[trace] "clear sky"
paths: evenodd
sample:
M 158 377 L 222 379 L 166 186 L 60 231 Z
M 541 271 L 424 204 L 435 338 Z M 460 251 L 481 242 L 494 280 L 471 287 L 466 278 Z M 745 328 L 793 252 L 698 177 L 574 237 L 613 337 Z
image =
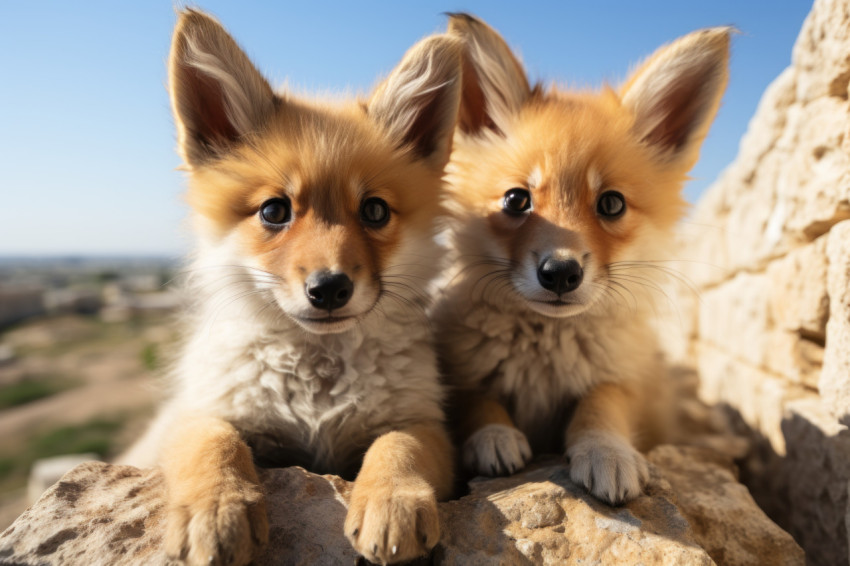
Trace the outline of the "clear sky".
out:
M 113 254 L 178 256 L 190 246 L 182 225 L 187 210 L 181 199 L 183 187 L 165 84 L 165 62 L 175 16 L 172 1 L 57 1 L 1 0 L 0 13 L 0 255 Z M 684 0 L 511 2 L 466 0 L 414 2 L 274 2 L 213 0 L 197 4 L 218 17 L 275 86 L 286 83 L 302 90 L 367 92 L 377 78 L 390 70 L 409 46 L 422 36 L 444 29 L 446 10 L 476 13 L 501 32 L 522 57 L 532 78 L 584 87 L 622 81 L 634 64 L 664 43 L 699 27 L 734 24 L 742 33 L 734 39 L 730 86 L 686 193 L 693 202 L 737 154 L 738 145 L 764 89 L 790 62 L 791 48 L 811 4 L 804 0 L 751 1 L 741 0 Z

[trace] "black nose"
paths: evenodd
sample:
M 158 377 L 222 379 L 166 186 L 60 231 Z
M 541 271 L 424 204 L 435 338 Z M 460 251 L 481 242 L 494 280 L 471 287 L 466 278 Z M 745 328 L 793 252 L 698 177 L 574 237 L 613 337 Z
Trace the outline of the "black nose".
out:
M 538 280 L 542 287 L 558 294 L 566 293 L 574 290 L 580 286 L 583 278 L 583 269 L 576 259 L 561 260 L 552 258 L 547 258 L 539 267 L 537 273 Z
M 347 304 L 353 293 L 354 284 L 345 273 L 332 273 L 328 271 L 319 271 L 311 274 L 306 280 L 305 289 L 306 296 L 312 305 L 317 308 L 331 310 L 340 308 Z

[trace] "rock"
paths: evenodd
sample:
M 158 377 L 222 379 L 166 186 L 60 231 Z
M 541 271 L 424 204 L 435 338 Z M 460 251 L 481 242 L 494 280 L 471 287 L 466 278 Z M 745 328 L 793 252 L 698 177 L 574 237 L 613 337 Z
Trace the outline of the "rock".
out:
M 542 564 L 549 565 L 594 563 L 695 564 L 712 564 L 709 555 L 695 544 L 687 521 L 675 507 L 675 497 L 667 483 L 655 472 L 646 495 L 620 508 L 612 508 L 597 501 L 569 481 L 569 469 L 555 459 L 539 463 L 532 469 L 508 478 L 477 479 L 470 482 L 471 495 L 440 505 L 443 536 L 435 554 L 437 564 L 465 565 L 484 564 Z
M 97 461 L 101 458 L 96 453 L 87 453 L 85 454 L 73 454 L 41 459 L 33 463 L 28 480 L 27 491 L 27 497 L 30 504 L 35 503 L 46 490 L 53 485 L 66 473 L 80 464 L 89 461 Z
M 719 564 L 727 565 L 760 564 L 783 565 L 805 564 L 805 555 L 793 538 L 771 521 L 755 503 L 746 487 L 739 483 L 734 465 L 729 458 L 704 448 L 668 446 L 657 447 L 649 455 L 649 461 L 657 467 L 677 495 L 678 508 L 690 523 L 694 539 Z
M 782 429 L 783 416 L 786 404 L 792 400 L 811 396 L 812 392 L 742 362 L 718 348 L 705 343 L 699 343 L 697 347 L 700 379 L 699 396 L 710 404 L 729 404 L 739 413 L 742 420 L 762 437 L 766 439 L 775 453 L 782 455 L 786 452 L 786 441 Z
M 799 333 L 776 329 L 768 331 L 768 354 L 766 358 L 766 366 L 768 370 L 795 383 L 800 384 L 815 390 L 818 388 L 824 359 L 824 349 L 822 345 L 802 337 Z
M 696 308 L 696 331 L 689 344 L 677 345 L 676 352 L 693 352 L 692 366 L 698 368 L 702 382 L 698 390 L 703 400 L 729 409 L 756 450 L 742 461 L 742 478 L 773 519 L 788 529 L 805 549 L 810 564 L 847 564 L 850 544 L 850 511 L 847 507 L 850 467 L 843 465 L 839 448 L 845 446 L 845 428 L 850 422 L 850 144 L 850 0 L 815 0 L 793 49 L 792 62 L 766 90 L 740 144 L 739 154 L 697 204 L 692 218 L 682 226 L 679 255 L 684 277 L 694 283 L 702 301 Z
M 767 299 L 769 282 L 765 274 L 740 273 L 733 279 L 718 287 L 705 291 L 702 295 L 702 301 L 699 316 L 699 340 L 719 348 L 756 368 L 766 365 L 768 335 L 765 331 L 770 325 Z
M 430 557 L 421 563 L 453 565 L 500 564 L 713 564 L 761 564 L 776 557 L 776 564 L 802 564 L 802 553 L 792 540 L 762 514 L 735 479 L 729 464 L 711 450 L 665 446 L 652 451 L 648 459 L 655 464 L 645 495 L 621 507 L 610 507 L 595 500 L 569 481 L 569 471 L 559 458 L 541 459 L 527 470 L 512 477 L 471 480 L 469 495 L 439 504 L 442 538 Z M 71 470 L 0 536 L 0 563 L 28 564 L 153 564 L 165 562 L 160 547 L 164 528 L 164 485 L 159 471 L 90 462 Z M 318 476 L 298 468 L 264 470 L 261 475 L 268 503 L 272 537 L 255 564 L 355 564 L 356 555 L 341 532 L 351 485 L 335 476 Z
M 69 472 L 0 535 L 0 564 L 114 564 L 120 561 L 136 564 L 164 564 L 164 556 L 160 549 L 164 527 L 163 500 L 164 485 L 161 475 L 155 471 L 142 471 L 129 467 L 113 466 L 98 461 L 80 465 Z
M 846 534 L 847 517 L 850 513 L 850 505 L 848 501 L 847 480 L 850 475 L 850 429 L 836 421 L 823 401 L 816 399 L 804 399 L 787 402 L 782 428 L 787 443 L 787 453 L 780 456 L 763 447 L 753 453 L 743 470 L 751 476 L 748 483 L 753 496 L 760 506 L 799 542 L 804 543 L 808 564 L 827 565 L 847 564 L 850 551 Z
M 829 234 L 828 250 L 829 262 L 828 286 L 829 294 L 829 321 L 827 325 L 827 339 L 823 371 L 820 377 L 819 389 L 829 404 L 834 416 L 846 424 L 850 424 L 850 221 L 845 221 L 834 227 Z
M 773 324 L 778 328 L 788 332 L 803 333 L 810 338 L 824 341 L 826 334 L 826 325 L 829 315 L 829 297 L 827 293 L 827 235 L 817 239 L 812 243 L 793 251 L 784 257 L 770 264 L 767 269 L 767 278 L 769 282 L 769 294 L 768 301 Z

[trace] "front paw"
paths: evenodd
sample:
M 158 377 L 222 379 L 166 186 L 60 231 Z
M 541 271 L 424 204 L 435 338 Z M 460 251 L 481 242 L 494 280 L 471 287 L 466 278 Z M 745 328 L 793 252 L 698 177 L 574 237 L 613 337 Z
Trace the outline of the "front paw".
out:
M 165 546 L 166 554 L 172 561 L 192 565 L 241 566 L 249 563 L 254 556 L 257 549 L 268 541 L 268 521 L 264 502 L 258 487 L 248 482 L 237 482 L 236 484 L 214 489 L 212 494 L 195 491 L 169 502 Z
M 612 433 L 597 431 L 583 433 L 577 441 L 568 448 L 567 455 L 570 465 L 570 477 L 574 483 L 584 486 L 592 495 L 601 500 L 614 505 L 629 501 L 639 496 L 643 485 L 648 481 L 649 471 L 645 458 L 624 438 Z
M 490 424 L 478 430 L 468 438 L 463 447 L 463 461 L 465 469 L 477 475 L 496 476 L 510 475 L 524 468 L 527 462 L 531 459 L 532 453 L 527 439 L 523 433 L 514 427 L 498 424 Z
M 345 533 L 355 550 L 370 561 L 383 564 L 407 561 L 426 554 L 439 540 L 439 522 L 436 499 L 433 488 L 421 479 L 396 482 L 388 481 L 379 485 L 365 485 L 355 482 L 345 523 Z

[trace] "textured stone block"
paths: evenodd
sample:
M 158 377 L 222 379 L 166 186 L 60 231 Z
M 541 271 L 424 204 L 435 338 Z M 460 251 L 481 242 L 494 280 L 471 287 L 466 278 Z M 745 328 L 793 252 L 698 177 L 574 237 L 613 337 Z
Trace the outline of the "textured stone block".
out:
M 788 401 L 811 395 L 802 388 L 795 386 L 780 378 L 751 366 L 710 345 L 701 343 L 697 346 L 698 366 L 700 376 L 699 397 L 709 404 L 726 404 L 738 412 L 749 427 L 768 440 L 773 450 L 778 454 L 784 454 L 786 449 L 784 436 L 781 429 L 785 407 Z
M 797 90 L 797 98 L 804 102 L 827 96 L 847 99 L 848 81 L 850 77 L 850 61 L 847 57 L 850 47 L 850 10 L 845 0 L 817 0 L 802 27 L 801 31 L 793 49 L 792 62 L 800 80 Z
M 796 539 L 806 548 L 809 561 L 814 564 L 848 564 L 848 555 L 848 488 L 850 481 L 850 429 L 836 422 L 823 402 L 816 400 L 801 400 L 789 402 L 782 428 L 789 451 L 779 470 L 770 471 L 784 475 L 785 496 L 788 513 L 787 526 Z
M 786 202 L 788 212 L 785 229 L 796 236 L 811 238 L 826 232 L 830 226 L 843 219 L 850 218 L 850 152 L 844 138 L 850 123 L 847 111 L 847 100 L 836 97 L 822 97 L 796 109 L 790 116 L 794 116 L 794 122 L 789 122 L 787 132 L 790 149 L 780 171 L 782 180 L 780 197 Z
M 819 344 L 801 337 L 799 333 L 775 329 L 768 334 L 768 349 L 766 359 L 766 368 L 776 374 L 797 383 L 813 389 L 818 388 L 822 370 L 824 354 L 824 348 Z
M 770 263 L 767 269 L 767 276 L 769 280 L 769 300 L 770 316 L 778 329 L 790 332 L 801 333 L 810 338 L 824 341 L 826 334 L 826 324 L 829 314 L 829 298 L 827 292 L 827 236 L 822 236 L 812 243 L 793 251 L 784 257 Z
M 850 220 L 837 225 L 830 231 L 827 252 L 829 260 L 828 275 L 828 286 L 830 310 L 824 359 L 824 365 L 819 384 L 820 391 L 836 417 L 847 423 L 850 418 Z
M 768 330 L 770 326 L 768 307 L 768 278 L 763 274 L 741 273 L 717 287 L 703 292 L 700 305 L 699 326 L 700 340 L 716 347 L 734 357 L 742 360 L 755 367 L 765 367 L 768 349 Z

